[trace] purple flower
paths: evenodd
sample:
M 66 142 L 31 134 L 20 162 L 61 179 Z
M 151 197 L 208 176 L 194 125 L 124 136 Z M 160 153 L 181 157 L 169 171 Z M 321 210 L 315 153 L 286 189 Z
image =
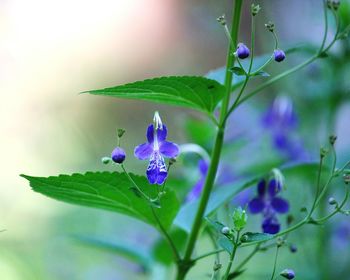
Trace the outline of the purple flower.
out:
M 122 148 L 118 147 L 117 147 L 112 151 L 111 156 L 112 160 L 117 163 L 120 164 L 123 162 L 124 162 L 126 156 L 125 152 Z
M 209 165 L 205 160 L 201 159 L 198 163 L 198 167 L 200 174 L 200 178 L 192 188 L 190 192 L 187 194 L 186 198 L 186 202 L 190 202 L 193 201 L 199 197 L 201 193 L 205 182 L 206 176 L 208 169 Z
M 237 47 L 236 53 L 237 53 L 238 58 L 243 59 L 247 58 L 250 54 L 249 48 L 245 45 L 243 43 L 239 43 Z
M 277 180 L 274 178 L 269 181 L 268 186 L 263 178 L 258 184 L 257 187 L 257 196 L 249 202 L 248 207 L 251 213 L 254 214 L 262 213 L 264 218 L 262 224 L 262 228 L 264 233 L 277 234 L 280 230 L 280 224 L 277 218 L 277 213 L 283 214 L 288 212 L 289 208 L 289 203 L 284 199 L 277 196 L 277 195 L 282 189 L 281 181 Z
M 287 279 L 293 279 L 295 278 L 295 274 L 293 270 L 291 269 L 285 269 L 279 274 L 283 277 Z
M 163 184 L 167 177 L 168 173 L 166 165 L 163 157 L 171 158 L 175 158 L 179 153 L 179 148 L 177 144 L 170 142 L 166 141 L 167 133 L 167 129 L 165 125 L 160 122 L 156 124 L 156 129 L 153 124 L 149 125 L 146 134 L 147 142 L 140 145 L 135 148 L 134 153 L 137 158 L 141 160 L 149 159 L 149 164 L 146 173 L 148 180 L 151 184 Z
M 268 129 L 271 133 L 273 146 L 290 160 L 303 160 L 307 159 L 306 153 L 299 139 L 296 139 L 293 133 L 297 126 L 297 117 L 293 109 L 293 104 L 289 97 L 283 96 L 278 96 L 274 101 L 272 105 L 265 114 L 262 121 L 264 128 Z
M 283 50 L 277 49 L 275 50 L 274 51 L 274 59 L 275 61 L 280 62 L 284 60 L 286 56 Z

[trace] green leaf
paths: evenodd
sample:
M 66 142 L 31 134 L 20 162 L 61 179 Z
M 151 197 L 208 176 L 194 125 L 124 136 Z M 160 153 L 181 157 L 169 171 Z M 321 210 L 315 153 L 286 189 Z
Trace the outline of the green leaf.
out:
M 256 76 L 269 77 L 270 75 L 270 74 L 264 71 L 258 71 L 257 74 L 256 72 L 254 76 Z
M 236 75 L 238 76 L 242 76 L 246 75 L 245 70 L 240 67 L 234 67 L 230 68 L 230 72 L 231 71 Z
M 216 81 L 202 77 L 196 76 L 170 76 L 151 79 L 108 88 L 87 91 L 87 93 L 98 95 L 102 95 L 128 99 L 136 99 L 186 107 L 209 113 L 213 112 L 217 105 L 223 97 L 225 92 L 225 87 Z
M 220 237 L 218 240 L 218 244 L 225 250 L 230 254 L 233 252 L 233 245 L 231 241 L 226 237 Z
M 123 243 L 111 242 L 99 239 L 86 236 L 73 236 L 74 240 L 83 245 L 85 245 L 102 250 L 108 252 L 122 256 L 129 260 L 141 265 L 143 269 L 147 272 L 151 270 L 152 262 L 153 261 L 150 255 L 145 251 L 140 250 L 140 248 Z
M 28 180 L 33 190 L 49 197 L 65 202 L 113 211 L 133 217 L 156 227 L 157 223 L 153 215 L 150 204 L 146 199 L 139 197 L 131 190 L 132 185 L 124 173 L 112 172 L 88 172 L 84 174 L 61 175 L 54 177 L 35 177 L 24 175 L 20 175 Z M 167 190 L 166 194 L 161 199 L 160 204 L 160 208 L 153 208 L 164 228 L 169 228 L 179 208 L 179 203 L 173 191 Z M 157 189 L 154 185 L 150 185 L 145 177 L 137 175 L 129 174 L 142 190 L 146 194 L 151 197 L 156 197 L 157 193 Z
M 218 221 L 214 221 L 209 218 L 206 218 L 207 221 L 210 226 L 214 229 L 221 234 L 223 227 L 225 227 L 225 225 Z
M 265 233 L 261 233 L 245 232 L 241 237 L 241 242 L 244 243 L 259 242 L 266 241 L 270 240 L 274 238 L 274 235 Z

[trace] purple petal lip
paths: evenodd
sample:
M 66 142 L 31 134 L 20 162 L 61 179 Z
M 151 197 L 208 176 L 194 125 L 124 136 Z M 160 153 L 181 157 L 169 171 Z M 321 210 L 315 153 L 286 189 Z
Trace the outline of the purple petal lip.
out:
M 159 185 L 163 184 L 166 179 L 168 174 L 166 166 L 163 157 L 157 152 L 153 152 L 151 156 L 149 164 L 146 173 L 148 180 L 151 184 L 159 184 Z
M 266 206 L 266 205 L 263 199 L 261 198 L 255 198 L 251 200 L 248 205 L 249 209 L 252 214 L 256 214 L 262 212 Z
M 263 196 L 265 194 L 266 188 L 266 182 L 263 178 L 262 180 L 260 180 L 257 186 L 258 195 L 261 196 Z
M 271 217 L 273 218 L 268 218 L 263 221 L 262 228 L 264 233 L 275 234 L 279 232 L 280 230 L 280 225 L 278 221 L 275 217 Z
M 283 214 L 288 212 L 289 210 L 289 204 L 285 199 L 277 197 L 274 197 L 271 202 L 271 205 L 274 210 L 279 213 Z

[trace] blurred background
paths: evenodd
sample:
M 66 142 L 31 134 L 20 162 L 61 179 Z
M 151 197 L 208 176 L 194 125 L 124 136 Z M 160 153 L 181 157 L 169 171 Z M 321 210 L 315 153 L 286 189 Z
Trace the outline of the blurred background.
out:
M 132 158 L 133 148 L 144 141 L 145 128 L 151 122 L 154 110 L 158 110 L 169 129 L 169 139 L 177 143 L 197 142 L 210 150 L 211 145 L 210 126 L 205 132 L 208 137 L 204 139 L 192 132 L 206 124 L 206 120 L 193 111 L 141 102 L 78 94 L 86 90 L 101 88 L 162 75 L 204 75 L 211 70 L 223 66 L 225 62 L 227 39 L 216 18 L 225 12 L 229 19 L 232 1 L 122 0 L 61 1 L 49 0 L 1 0 L 0 5 L 0 120 L 1 140 L 0 153 L 3 159 L 1 166 L 0 229 L 7 230 L 0 233 L 0 278 L 6 280 L 107 279 L 170 279 L 163 276 L 172 273 L 159 266 L 151 276 L 136 264 L 118 255 L 75 242 L 73 236 L 92 236 L 111 241 L 121 241 L 145 251 L 160 238 L 153 228 L 127 217 L 112 213 L 60 203 L 33 192 L 26 181 L 19 177 L 21 173 L 39 176 L 112 169 L 101 164 L 101 157 L 108 155 L 116 144 L 116 127 L 123 127 L 127 131 L 122 143 L 129 157 L 126 163 L 128 169 L 143 174 L 146 163 Z M 328 59 L 321 60 L 260 93 L 256 99 L 243 106 L 232 116 L 227 137 L 230 143 L 237 143 L 224 156 L 225 161 L 234 166 L 234 176 L 253 162 L 262 165 L 271 154 L 281 162 L 317 160 L 320 146 L 327 143 L 329 134 L 334 133 L 338 136 L 337 149 L 340 165 L 350 158 L 350 104 L 349 100 L 350 46 L 348 38 L 336 44 Z M 350 218 L 342 216 L 326 228 L 305 228 L 303 233 L 290 236 L 299 249 L 295 255 L 286 250 L 281 253 L 280 268 L 293 267 L 301 279 L 319 279 L 320 264 L 328 263 L 327 279 L 349 279 Z M 273 39 L 263 24 L 273 19 L 283 50 L 304 42 L 316 47 L 322 39 L 323 29 L 322 5 L 319 0 L 303 1 L 272 0 L 258 2 L 263 8 L 257 19 L 258 27 L 256 45 L 258 55 L 272 53 Z M 277 96 L 287 96 L 298 121 L 287 132 L 293 152 L 276 144 L 275 134 L 262 121 Z M 269 277 L 273 251 L 257 256 L 242 279 L 265 279 Z M 199 176 L 195 161 L 189 163 L 182 160 L 174 169 L 174 176 L 181 178 L 191 175 L 194 179 L 184 183 L 179 195 L 182 200 Z M 308 183 L 291 178 L 286 194 L 296 214 L 307 200 L 307 196 L 300 200 L 298 194 Z M 290 54 L 285 62 L 268 68 L 268 73 L 276 74 L 298 63 L 310 54 L 306 51 Z M 250 31 L 249 1 L 245 1 L 239 40 L 249 45 Z M 206 279 L 207 268 L 213 264 L 213 258 L 207 258 L 192 271 L 188 279 Z M 350 22 L 350 1 L 341 1 L 341 13 L 344 26 Z M 211 245 L 204 237 L 202 252 L 207 252 Z M 330 20 L 330 39 L 335 30 L 334 22 Z M 342 186 L 332 195 L 341 198 Z M 258 78 L 251 86 L 262 82 L 264 78 Z M 260 220 L 254 217 L 258 229 Z

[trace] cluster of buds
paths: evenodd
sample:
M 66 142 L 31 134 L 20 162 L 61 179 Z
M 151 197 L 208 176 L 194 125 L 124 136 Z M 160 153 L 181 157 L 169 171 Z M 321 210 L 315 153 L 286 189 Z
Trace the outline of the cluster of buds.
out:
M 256 16 L 259 12 L 261 9 L 260 5 L 252 4 L 251 7 L 251 12 L 252 16 Z
M 269 30 L 267 31 L 274 32 L 275 26 L 273 22 L 269 21 L 269 22 L 265 24 L 265 27 Z
M 340 1 L 338 0 L 327 0 L 327 6 L 329 9 L 338 10 L 338 9 L 340 5 Z
M 221 25 L 225 26 L 227 24 L 226 21 L 225 15 L 221 15 L 223 16 L 219 16 L 217 19 L 217 20 Z

